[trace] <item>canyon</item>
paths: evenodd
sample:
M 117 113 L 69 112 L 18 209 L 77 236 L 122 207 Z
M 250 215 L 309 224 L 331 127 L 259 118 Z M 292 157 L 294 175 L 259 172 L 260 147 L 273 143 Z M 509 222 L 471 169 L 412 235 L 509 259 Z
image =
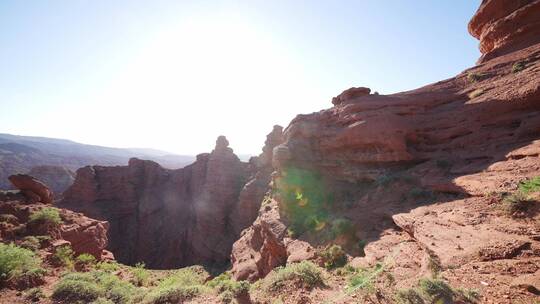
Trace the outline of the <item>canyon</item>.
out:
M 127 166 L 88 166 L 78 169 L 72 185 L 55 201 L 46 193 L 36 200 L 65 210 L 65 216 L 93 233 L 81 242 L 71 237 L 70 243 L 89 245 L 94 256 L 112 258 L 128 266 L 143 262 L 151 269 L 167 269 L 198 265 L 221 270 L 228 269 L 235 280 L 253 282 L 264 279 L 277 268 L 307 260 L 323 266 L 320 253 L 335 243 L 343 248 L 352 267 L 367 269 L 382 264 L 392 283 L 381 276 L 373 279 L 376 292 L 362 296 L 364 301 L 374 303 L 394 303 L 394 295 L 399 290 L 410 288 L 423 278 L 436 273 L 450 284 L 480 290 L 481 303 L 536 303 L 540 292 L 540 191 L 532 191 L 518 210 L 505 211 L 503 203 L 522 189 L 525 182 L 540 177 L 540 1 L 483 0 L 468 26 L 469 33 L 479 40 L 482 55 L 476 65 L 451 78 L 413 90 L 389 95 L 374 93 L 367 87 L 349 88 L 329 101 L 329 108 L 314 113 L 299 115 L 285 128 L 277 126 L 268 134 L 261 154 L 244 163 L 235 155 L 225 136 L 218 137 L 213 151 L 197 155 L 195 162 L 180 169 L 165 169 L 154 161 L 131 158 Z M 357 303 L 355 294 L 342 294 L 339 284 L 333 281 L 326 289 L 304 290 L 300 288 L 288 291 L 286 303 L 319 303 L 339 295 L 338 303 Z M 0 210 L 17 214 L 22 213 L 4 201 L 27 201 L 33 196 L 14 183 L 23 192 L 0 195 Z M 26 214 L 17 216 L 20 221 L 27 218 Z M 260 299 L 259 303 L 270 303 L 268 299 Z

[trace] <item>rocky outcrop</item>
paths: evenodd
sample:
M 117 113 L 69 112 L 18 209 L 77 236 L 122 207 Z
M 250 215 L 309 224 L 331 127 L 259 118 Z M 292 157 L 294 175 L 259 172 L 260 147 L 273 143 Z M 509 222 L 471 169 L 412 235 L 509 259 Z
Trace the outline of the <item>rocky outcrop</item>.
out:
M 54 166 L 44 165 L 33 167 L 28 173 L 28 175 L 32 176 L 44 182 L 51 189 L 57 199 L 62 196 L 61 195 L 68 187 L 72 185 L 75 179 L 75 173 L 67 168 L 59 166 Z
M 61 219 L 61 223 L 57 225 L 36 221 L 30 221 L 30 216 L 34 213 L 48 206 L 39 201 L 28 203 L 26 197 L 21 193 L 0 191 L 0 213 L 3 219 L 8 219 L 0 222 L 0 240 L 3 242 L 23 242 L 26 236 L 44 235 L 50 238 L 40 246 L 47 247 L 49 251 L 53 251 L 56 244 L 70 245 L 76 255 L 87 253 L 92 255 L 99 260 L 112 257 L 112 254 L 105 249 L 108 243 L 107 232 L 109 226 L 107 222 L 93 219 L 83 216 L 82 214 L 63 209 L 58 209 L 59 214 Z
M 20 190 L 28 199 L 34 202 L 42 202 L 46 204 L 52 204 L 54 200 L 52 191 L 42 182 L 29 175 L 23 174 L 18 174 L 9 176 L 9 180 L 13 186 Z
M 482 56 L 480 62 L 524 48 L 540 42 L 540 1 L 536 0 L 483 0 L 480 7 L 470 22 L 468 28 L 471 35 L 480 40 L 480 49 Z
M 238 237 L 241 230 L 252 223 L 267 187 L 266 177 L 253 173 L 253 165 L 242 163 L 229 147 L 226 138 L 222 136 L 217 140 L 215 149 L 210 153 L 198 155 L 196 162 L 182 169 L 172 170 L 164 169 L 154 162 L 135 159 L 130 160 L 128 166 L 107 167 L 91 166 L 78 169 L 75 183 L 66 192 L 60 206 L 81 212 L 89 216 L 108 221 L 110 225 L 110 249 L 119 261 L 130 264 L 143 261 L 151 268 L 166 268 L 197 264 L 223 264 L 228 261 L 232 244 Z M 250 181 L 246 186 L 246 180 L 251 177 Z
M 371 91 L 369 88 L 365 87 L 354 87 L 348 89 L 344 91 L 339 95 L 333 98 L 332 100 L 332 104 L 337 105 L 338 105 L 346 101 L 360 97 L 369 95 Z
M 283 132 L 283 142 L 273 149 L 274 181 L 291 191 L 293 196 L 273 195 L 278 207 L 267 209 L 262 206 L 256 221 L 232 247 L 233 275 L 239 279 L 253 279 L 266 275 L 271 267 L 266 265 L 282 265 L 293 256 L 287 248 L 288 241 L 279 232 L 292 227 L 291 216 L 300 217 L 290 211 L 290 204 L 296 203 L 294 210 L 319 232 L 319 239 L 330 239 L 334 219 L 346 219 L 352 223 L 351 240 L 356 240 L 361 248 L 366 243 L 366 257 L 358 257 L 361 266 L 369 266 L 402 249 L 405 258 L 397 267 L 411 279 L 400 278 L 407 289 L 422 275 L 426 275 L 432 258 L 439 260 L 446 267 L 465 267 L 460 274 L 452 273 L 454 280 L 472 281 L 474 274 L 465 261 L 478 258 L 479 252 L 494 239 L 528 241 L 535 233 L 535 225 L 529 222 L 521 226 L 509 221 L 507 226 L 516 231 L 498 231 L 500 214 L 486 211 L 493 207 L 485 206 L 463 210 L 462 214 L 453 214 L 452 207 L 477 201 L 466 197 L 483 196 L 491 192 L 512 191 L 509 187 L 528 177 L 537 175 L 540 168 L 537 146 L 540 133 L 540 43 L 527 33 L 534 32 L 538 21 L 537 12 L 538 1 L 484 1 L 478 13 L 471 22 L 473 35 L 478 35 L 485 47 L 484 63 L 467 70 L 452 78 L 411 91 L 389 95 L 370 95 L 368 90 L 353 94 L 342 94 L 333 99 L 334 107 L 307 115 L 298 115 Z M 314 185 L 287 185 L 287 178 L 294 171 L 304 172 L 310 182 L 317 181 Z M 295 237 L 318 247 L 317 239 L 308 230 Z M 501 293 L 496 289 L 508 283 L 508 276 L 502 275 L 500 281 L 490 283 L 489 292 Z M 536 254 L 534 250 L 517 246 L 527 260 Z M 314 210 L 308 198 L 319 198 L 320 207 Z M 487 33 L 492 30 L 506 33 L 506 38 L 499 40 L 498 35 Z M 348 247 L 348 254 L 360 255 Z M 517 61 L 523 64 L 519 69 L 514 68 Z M 489 48 L 489 38 L 493 41 L 493 48 Z M 493 8 L 509 6 L 506 10 Z M 429 205 L 424 209 L 416 209 L 423 205 Z

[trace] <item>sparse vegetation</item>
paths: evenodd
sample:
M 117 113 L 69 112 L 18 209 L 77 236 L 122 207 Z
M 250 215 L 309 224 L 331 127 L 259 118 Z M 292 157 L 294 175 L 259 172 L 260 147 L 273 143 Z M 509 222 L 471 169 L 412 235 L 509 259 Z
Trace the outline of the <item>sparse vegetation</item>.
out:
M 37 222 L 49 224 L 55 226 L 60 225 L 62 222 L 59 212 L 57 208 L 50 207 L 46 207 L 34 212 L 30 215 L 29 222 Z
M 96 265 L 96 269 L 99 270 L 106 272 L 110 272 L 109 273 L 117 271 L 120 269 L 120 265 L 115 261 L 101 261 L 103 262 L 98 262 Z
M 12 223 L 16 223 L 18 222 L 18 218 L 15 216 L 11 214 L 0 214 L 0 222 Z
M 33 236 L 28 236 L 23 239 L 24 240 L 20 243 L 20 247 L 25 248 L 30 250 L 35 251 L 39 250 L 41 246 L 41 242 L 40 241 L 37 237 Z
M 94 271 L 85 273 L 69 273 L 63 276 L 59 283 L 55 287 L 52 296 L 54 300 L 66 303 L 89 303 L 98 300 L 103 301 L 106 299 L 118 304 L 130 303 L 131 299 L 136 296 L 139 292 L 136 287 L 112 274 L 100 271 Z
M 57 247 L 55 252 L 52 257 L 53 260 L 56 264 L 64 266 L 70 269 L 74 268 L 73 251 L 69 245 L 64 245 L 64 246 Z
M 319 285 L 325 285 L 321 269 L 311 262 L 307 261 L 302 261 L 302 262 L 276 268 L 266 279 L 266 289 L 270 291 L 278 291 L 293 281 L 301 284 L 304 288 L 311 289 Z
M 445 303 L 454 303 L 458 301 L 461 303 L 474 303 L 478 300 L 480 295 L 476 290 L 466 289 L 454 289 L 441 279 L 435 278 L 423 278 L 419 280 L 417 288 L 406 289 L 398 290 L 394 297 L 396 302 L 400 304 L 412 304 Z
M 168 276 L 159 282 L 157 286 L 144 296 L 142 303 L 151 304 L 174 303 L 182 302 L 190 299 L 208 290 L 208 287 L 204 286 L 204 282 L 206 277 L 201 267 L 187 267 L 179 270 Z
M 93 255 L 86 253 L 82 253 L 84 254 L 81 254 L 75 258 L 75 267 L 78 269 L 87 269 L 95 264 L 96 260 L 96 259 Z
M 16 244 L 6 244 L 0 243 L 0 281 L 13 280 L 19 282 L 23 282 L 39 280 L 46 272 L 41 266 L 41 260 L 33 251 L 14 245 Z
M 141 262 L 140 262 L 135 265 L 135 267 L 131 269 L 131 272 L 133 276 L 132 283 L 133 283 L 137 286 L 144 286 L 148 285 L 149 281 L 150 274 L 148 270 L 145 269 L 145 264 Z
M 519 191 L 524 194 L 527 195 L 534 192 L 540 192 L 540 176 L 529 179 L 528 179 L 529 180 L 524 181 L 519 184 Z
M 467 76 L 467 80 L 472 83 L 482 80 L 485 76 L 485 74 L 484 73 L 474 72 L 469 72 Z
M 384 271 L 384 266 L 378 263 L 374 266 L 370 268 L 362 268 L 358 269 L 354 275 L 349 278 L 348 291 L 352 292 L 356 290 L 364 290 L 370 292 L 373 290 L 373 283 L 376 278 Z
M 469 99 L 472 99 L 478 97 L 484 93 L 485 92 L 484 89 L 477 89 L 473 91 L 468 94 Z
M 345 252 L 340 245 L 332 245 L 322 250 L 318 255 L 322 260 L 326 269 L 332 269 L 344 266 L 347 262 L 347 257 Z
M 520 61 L 515 63 L 514 63 L 512 67 L 512 73 L 516 73 L 521 71 L 525 69 L 526 66 L 524 62 Z
M 232 279 L 230 273 L 225 272 L 206 283 L 207 286 L 215 290 L 219 294 L 221 299 L 223 303 L 230 303 L 233 299 L 243 295 L 247 295 L 249 292 L 250 286 L 249 282 L 245 281 L 236 281 Z

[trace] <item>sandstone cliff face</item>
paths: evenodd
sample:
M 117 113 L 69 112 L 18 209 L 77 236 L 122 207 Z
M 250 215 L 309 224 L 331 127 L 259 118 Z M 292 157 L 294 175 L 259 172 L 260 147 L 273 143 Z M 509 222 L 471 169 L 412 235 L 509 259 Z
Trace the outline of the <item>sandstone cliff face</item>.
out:
M 262 158 L 254 158 L 251 164 L 242 163 L 229 147 L 225 137 L 219 137 L 214 152 L 198 155 L 195 163 L 184 168 L 175 170 L 168 170 L 151 161 L 131 159 L 128 166 L 108 167 L 95 166 L 82 168 L 77 171 L 77 177 L 73 186 L 65 192 L 65 198 L 60 202 L 60 206 L 82 212 L 89 216 L 109 221 L 110 225 L 110 249 L 120 262 L 131 264 L 141 261 L 154 268 L 168 268 L 194 264 L 219 265 L 228 262 L 232 243 L 238 238 L 240 231 L 252 223 L 268 186 L 269 176 L 268 163 L 263 152 Z M 281 136 L 281 128 L 276 128 L 270 137 L 268 145 L 272 145 L 274 136 Z
M 538 40 L 539 1 L 484 1 L 469 26 L 471 33 L 480 39 L 483 54 L 482 64 L 467 70 L 455 77 L 411 91 L 390 95 L 370 95 L 367 89 L 356 95 L 347 90 L 332 101 L 335 107 L 310 114 L 297 116 L 283 132 L 284 142 L 273 149 L 274 187 L 292 191 L 296 209 L 290 209 L 290 197 L 276 194 L 277 207 L 263 205 L 253 226 L 245 230 L 233 247 L 232 256 L 234 278 L 252 280 L 265 276 L 272 267 L 284 264 L 298 253 L 289 245 L 287 229 L 294 227 L 297 210 L 304 210 L 307 214 L 302 215 L 320 236 L 330 232 L 334 220 L 346 219 L 352 224 L 350 240 L 360 241 L 365 258 L 351 247 L 345 247 L 351 255 L 356 256 L 355 265 L 366 266 L 392 258 L 398 286 L 408 288 L 427 272 L 429 259 L 437 259 L 448 272 L 444 274 L 456 282 L 468 282 L 489 295 L 487 299 L 499 299 L 506 293 L 516 297 L 505 297 L 504 303 L 529 299 L 535 295 L 530 293 L 521 298 L 519 289 L 510 288 L 513 278 L 532 274 L 539 275 L 540 245 L 537 238 L 539 215 L 533 211 L 531 220 L 521 221 L 503 219 L 486 194 L 512 192 L 520 181 L 540 174 L 538 141 L 540 134 L 540 45 Z M 475 278 L 483 253 L 493 251 L 509 260 L 492 266 L 493 273 L 486 288 Z M 316 238 L 313 231 L 302 231 L 296 238 L 306 246 L 319 246 L 340 240 L 328 238 L 326 242 Z M 311 178 L 316 186 L 291 183 L 291 174 L 300 170 L 304 177 Z M 517 270 L 510 276 L 503 269 L 524 263 L 532 266 Z M 321 198 L 321 192 L 326 193 L 316 209 L 311 207 L 314 198 Z M 503 253 L 506 242 L 515 248 L 509 256 Z
M 483 55 L 480 62 L 524 48 L 534 44 L 540 42 L 540 1 L 536 0 L 483 0 L 479 9 L 470 22 L 468 28 L 471 35 L 480 40 L 480 50 Z

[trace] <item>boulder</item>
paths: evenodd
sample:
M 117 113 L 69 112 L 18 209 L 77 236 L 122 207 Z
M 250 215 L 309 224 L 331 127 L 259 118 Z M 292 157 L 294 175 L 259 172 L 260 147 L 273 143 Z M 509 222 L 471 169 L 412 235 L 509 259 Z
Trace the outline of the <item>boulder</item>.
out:
M 23 174 L 17 174 L 9 176 L 9 180 L 13 185 L 15 187 L 20 190 L 29 198 L 34 201 L 37 199 L 41 202 L 47 204 L 51 204 L 54 202 L 53 193 L 44 183 L 40 181 L 29 175 Z

